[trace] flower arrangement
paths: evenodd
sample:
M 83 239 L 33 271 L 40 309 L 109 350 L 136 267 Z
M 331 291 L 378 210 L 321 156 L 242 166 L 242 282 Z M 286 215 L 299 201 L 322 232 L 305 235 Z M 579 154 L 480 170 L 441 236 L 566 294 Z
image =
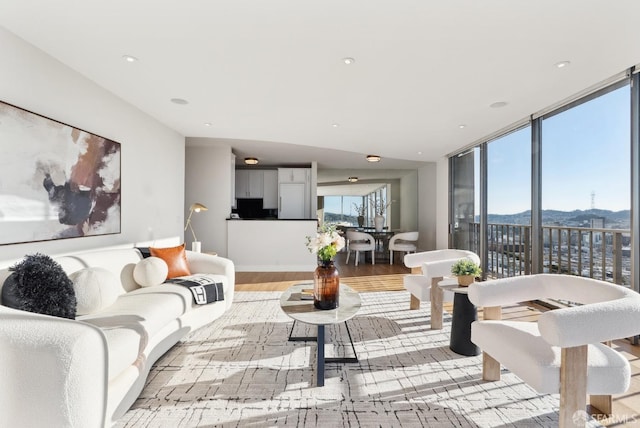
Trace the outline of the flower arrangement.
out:
M 472 261 L 468 259 L 462 259 L 453 264 L 451 268 L 451 273 L 456 276 L 471 275 L 475 277 L 481 275 L 482 271 L 478 265 Z
M 306 239 L 306 243 L 307 247 L 311 253 L 316 253 L 320 261 L 327 262 L 332 261 L 338 251 L 345 247 L 345 240 L 336 230 L 335 225 L 327 225 L 325 224 L 319 228 L 314 238 L 307 236 Z
M 386 210 L 393 202 L 393 200 L 385 203 L 385 201 L 383 197 L 379 199 L 375 199 L 371 197 L 370 198 L 370 203 L 374 208 L 376 215 L 384 215 L 384 214 Z

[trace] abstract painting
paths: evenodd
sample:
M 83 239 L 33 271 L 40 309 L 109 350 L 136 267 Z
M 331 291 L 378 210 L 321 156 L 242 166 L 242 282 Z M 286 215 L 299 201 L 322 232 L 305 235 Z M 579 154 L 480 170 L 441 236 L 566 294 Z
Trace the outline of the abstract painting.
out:
M 119 143 L 16 107 L 0 101 L 0 245 L 120 233 L 121 229 L 121 148 Z

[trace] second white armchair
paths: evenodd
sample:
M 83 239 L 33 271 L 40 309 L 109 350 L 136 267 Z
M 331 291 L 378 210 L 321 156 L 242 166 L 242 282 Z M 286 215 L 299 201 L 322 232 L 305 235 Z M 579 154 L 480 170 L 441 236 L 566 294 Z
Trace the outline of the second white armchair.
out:
M 388 245 L 390 257 L 390 264 L 393 264 L 393 251 L 401 251 L 407 253 L 414 253 L 417 251 L 417 247 L 416 243 L 419 237 L 419 232 L 416 231 L 412 232 L 407 232 L 395 234 L 390 240 Z
M 480 259 L 475 253 L 466 250 L 450 249 L 443 249 L 410 254 L 404 255 L 404 260 L 405 266 L 412 268 L 412 274 L 406 275 L 403 280 L 404 286 L 411 294 L 410 309 L 419 309 L 421 300 L 429 301 L 431 291 L 432 283 L 435 279 L 451 275 L 451 266 L 459 260 L 464 259 L 469 259 L 480 265 Z
M 366 252 L 371 250 L 372 264 L 375 264 L 375 239 L 369 234 L 361 232 L 353 231 L 347 231 L 348 250 L 346 262 L 348 264 L 350 256 L 352 250 L 356 252 L 355 259 L 355 266 L 359 265 L 358 264 L 360 251 Z

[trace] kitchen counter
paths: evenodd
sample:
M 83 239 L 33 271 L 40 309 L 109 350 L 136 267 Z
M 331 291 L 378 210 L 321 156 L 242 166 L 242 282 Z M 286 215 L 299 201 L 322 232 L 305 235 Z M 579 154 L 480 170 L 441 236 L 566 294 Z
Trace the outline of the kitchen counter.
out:
M 282 219 L 230 219 L 227 223 L 227 245 L 228 253 L 227 257 L 233 261 L 237 272 L 262 272 L 275 271 L 312 272 L 317 266 L 316 255 L 309 252 L 306 246 L 306 236 L 315 236 L 317 228 L 317 221 L 313 219 Z

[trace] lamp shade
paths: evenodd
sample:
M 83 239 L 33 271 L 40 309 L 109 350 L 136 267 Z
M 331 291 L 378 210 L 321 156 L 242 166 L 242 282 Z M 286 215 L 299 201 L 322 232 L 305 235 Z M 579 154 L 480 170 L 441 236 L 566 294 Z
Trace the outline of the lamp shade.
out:
M 207 211 L 208 209 L 207 207 L 200 203 L 193 203 L 190 207 L 190 212 L 187 221 L 185 225 L 185 231 L 186 231 L 188 227 L 190 229 L 193 236 L 193 241 L 196 242 L 197 240 L 192 224 L 191 219 L 194 212 L 198 213 L 202 211 Z M 193 250 L 195 251 L 197 247 L 198 246 L 193 246 Z
M 190 208 L 190 211 L 200 212 L 201 211 L 207 211 L 208 209 L 207 207 L 200 203 L 193 203 Z

